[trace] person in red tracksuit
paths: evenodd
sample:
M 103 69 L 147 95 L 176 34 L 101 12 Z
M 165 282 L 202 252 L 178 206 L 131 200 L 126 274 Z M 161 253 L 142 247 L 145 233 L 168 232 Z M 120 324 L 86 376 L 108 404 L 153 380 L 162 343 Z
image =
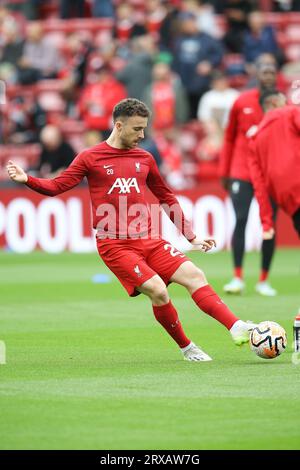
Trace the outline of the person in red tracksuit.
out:
M 243 262 L 245 247 L 245 232 L 250 206 L 254 193 L 247 161 L 249 150 L 249 139 L 246 134 L 259 124 L 263 117 L 263 111 L 259 102 L 259 97 L 264 90 L 274 88 L 276 80 L 276 65 L 258 60 L 256 64 L 257 70 L 258 87 L 242 93 L 235 102 L 230 113 L 228 125 L 225 132 L 224 142 L 220 158 L 220 174 L 224 186 L 229 192 L 236 218 L 235 226 L 232 239 L 232 246 L 234 266 L 234 278 L 224 286 L 224 291 L 233 294 L 242 292 L 245 287 L 243 276 Z M 272 288 L 267 279 L 275 246 L 274 238 L 270 240 L 264 240 L 262 244 L 262 262 L 260 278 L 255 290 L 262 295 L 271 296 L 276 295 L 276 291 Z
M 259 204 L 261 221 L 262 222 L 264 238 L 268 239 L 273 237 L 275 232 L 269 196 L 292 218 L 294 226 L 300 238 L 300 109 L 295 106 L 285 106 L 286 102 L 285 96 L 277 90 L 272 90 L 262 94 L 261 101 L 263 109 L 267 113 L 258 127 L 257 131 L 251 139 L 250 145 L 251 151 L 248 156 L 248 162 L 256 198 Z

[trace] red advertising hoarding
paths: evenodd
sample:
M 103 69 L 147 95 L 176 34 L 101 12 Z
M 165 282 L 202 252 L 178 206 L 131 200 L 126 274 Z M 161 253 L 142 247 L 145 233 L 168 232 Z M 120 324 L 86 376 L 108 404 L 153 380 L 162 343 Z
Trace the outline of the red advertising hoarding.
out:
M 0 248 L 22 253 L 27 253 L 37 249 L 52 253 L 57 253 L 67 250 L 74 252 L 91 252 L 95 250 L 95 235 L 91 225 L 91 212 L 88 187 L 79 187 L 54 198 L 43 196 L 23 187 L 14 189 L 0 190 Z M 234 222 L 234 213 L 229 199 L 218 183 L 202 183 L 198 189 L 177 192 L 177 196 L 187 217 L 192 220 L 195 232 L 202 237 L 211 236 L 216 238 L 218 250 L 229 249 Z M 246 250 L 256 250 L 260 248 L 261 240 L 261 228 L 259 220 L 257 204 L 254 200 L 250 210 L 246 233 Z M 277 242 L 279 246 L 300 246 L 298 237 L 292 225 L 290 218 L 280 211 L 278 216 L 277 229 Z M 188 249 L 190 245 L 178 232 L 171 222 L 164 216 L 162 220 L 162 235 L 180 249 Z

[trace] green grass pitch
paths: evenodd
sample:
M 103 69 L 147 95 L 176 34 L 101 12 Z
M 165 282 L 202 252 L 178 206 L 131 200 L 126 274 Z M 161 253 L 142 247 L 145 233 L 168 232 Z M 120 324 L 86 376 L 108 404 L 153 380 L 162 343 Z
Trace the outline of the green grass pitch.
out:
M 108 284 L 95 284 L 90 281 L 94 274 L 108 272 L 96 254 L 82 255 L 67 254 L 53 255 L 38 253 L 26 256 L 0 252 L 0 339 L 6 343 L 8 362 L 0 367 L 0 449 L 182 449 L 300 449 L 300 365 L 292 364 L 292 323 L 300 304 L 299 250 L 281 250 L 276 253 L 271 279 L 279 294 L 277 298 L 263 298 L 255 294 L 253 289 L 258 273 L 259 257 L 257 253 L 247 254 L 245 267 L 247 292 L 241 297 L 221 296 L 241 318 L 259 321 L 270 319 L 278 322 L 286 328 L 288 336 L 288 348 L 278 359 L 268 361 L 255 357 L 247 345 L 240 349 L 233 345 L 228 333 L 223 326 L 199 311 L 183 288 L 171 285 L 169 291 L 188 335 L 214 358 L 211 363 L 189 363 L 183 360 L 177 347 L 154 319 L 149 300 L 142 296 L 131 300 L 115 278 Z M 218 293 L 222 293 L 222 286 L 232 274 L 230 253 L 202 254 L 193 252 L 190 257 L 203 269 Z

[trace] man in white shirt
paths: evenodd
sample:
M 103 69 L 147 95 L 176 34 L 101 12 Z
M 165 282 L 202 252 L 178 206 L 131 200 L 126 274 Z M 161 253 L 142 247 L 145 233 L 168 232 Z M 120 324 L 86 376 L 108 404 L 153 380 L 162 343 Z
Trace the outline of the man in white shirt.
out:
M 226 76 L 223 72 L 217 70 L 214 72 L 212 80 L 212 86 L 211 90 L 205 93 L 202 97 L 199 102 L 197 116 L 199 120 L 205 124 L 206 122 L 216 121 L 221 129 L 225 129 L 227 122 L 229 113 L 232 106 L 239 94 L 237 90 L 230 88 L 228 80 Z

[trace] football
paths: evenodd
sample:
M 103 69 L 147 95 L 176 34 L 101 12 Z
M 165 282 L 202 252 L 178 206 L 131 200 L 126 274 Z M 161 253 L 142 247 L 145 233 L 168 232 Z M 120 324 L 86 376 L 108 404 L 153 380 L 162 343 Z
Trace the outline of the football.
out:
M 286 333 L 283 327 L 277 323 L 272 321 L 265 321 L 258 324 L 252 331 L 250 337 L 250 347 L 253 352 L 258 356 L 265 359 L 272 359 L 278 357 L 285 349 L 287 344 L 287 340 Z

